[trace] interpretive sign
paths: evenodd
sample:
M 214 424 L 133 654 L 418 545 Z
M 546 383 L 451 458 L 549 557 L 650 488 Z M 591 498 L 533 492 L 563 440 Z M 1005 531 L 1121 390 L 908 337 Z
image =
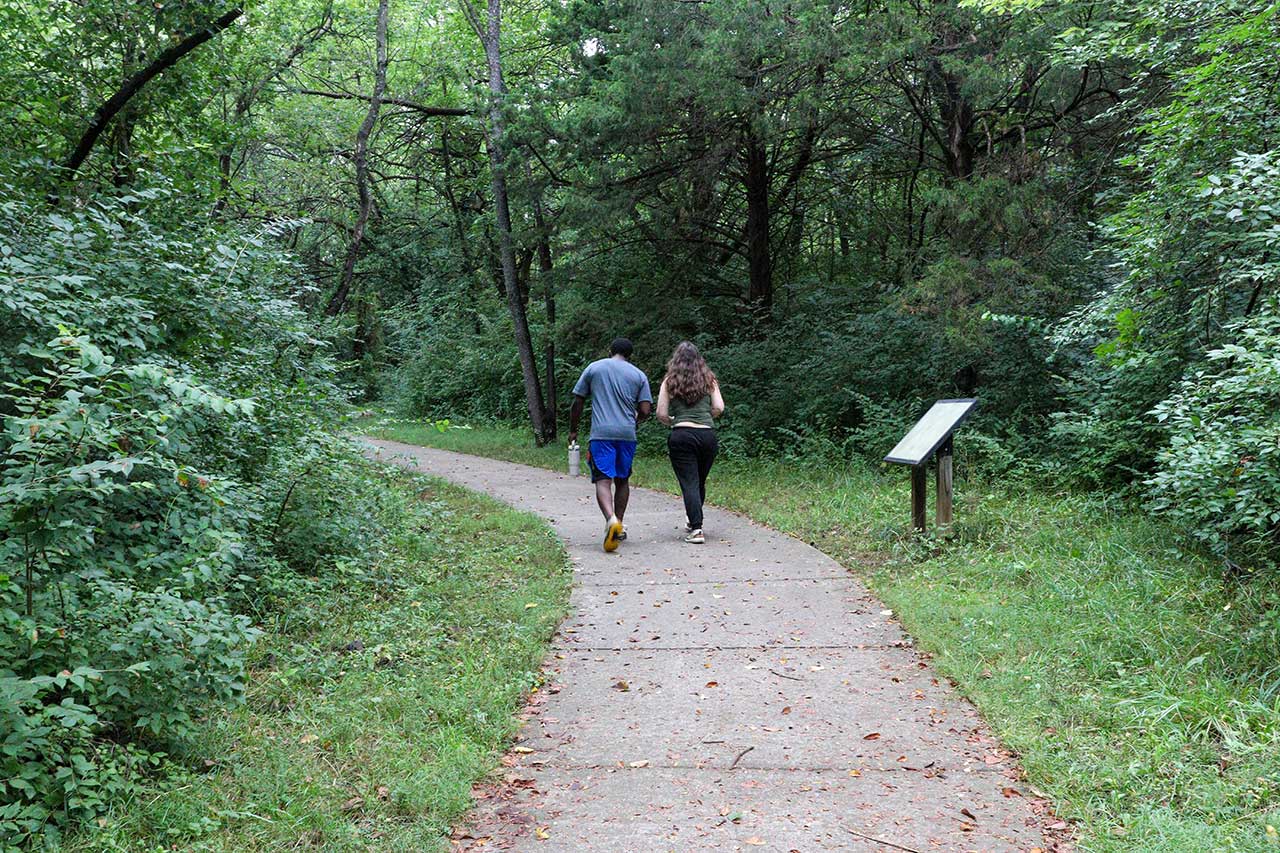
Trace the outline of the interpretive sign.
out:
M 887 462 L 915 466 L 926 463 L 954 431 L 971 413 L 977 403 L 977 399 L 952 399 L 937 401 L 900 441 L 883 460 Z
M 886 462 L 912 466 L 912 508 L 913 526 L 922 532 L 926 525 L 926 466 L 929 459 L 936 454 L 937 459 L 936 480 L 936 520 L 940 530 L 950 528 L 953 515 L 952 482 L 953 433 L 971 413 L 977 403 L 977 399 L 952 399 L 937 401 L 900 441 L 885 458 Z

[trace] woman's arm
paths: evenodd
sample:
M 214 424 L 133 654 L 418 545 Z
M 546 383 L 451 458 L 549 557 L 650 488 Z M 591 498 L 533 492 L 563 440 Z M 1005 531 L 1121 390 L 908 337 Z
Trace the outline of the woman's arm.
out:
M 657 419 L 662 423 L 668 426 L 672 425 L 672 421 L 669 410 L 669 397 L 665 377 L 660 386 L 656 415 Z
M 726 407 L 718 382 L 713 383 L 711 394 L 711 411 L 713 418 L 718 418 L 725 413 Z

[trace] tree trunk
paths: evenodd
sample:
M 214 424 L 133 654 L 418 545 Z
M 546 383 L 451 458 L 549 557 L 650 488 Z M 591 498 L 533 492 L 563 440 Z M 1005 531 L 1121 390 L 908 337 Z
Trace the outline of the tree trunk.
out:
M 518 283 L 507 186 L 505 154 L 503 147 L 504 126 L 503 105 L 505 95 L 500 52 L 501 0 L 487 0 L 487 21 L 481 19 L 469 0 L 460 0 L 464 12 L 484 47 L 487 62 L 490 96 L 486 146 L 489 158 L 503 282 L 521 364 L 527 407 L 536 442 L 540 445 L 547 441 L 543 397 L 533 350 L 524 303 Z
M 149 81 L 177 63 L 181 58 L 225 29 L 243 14 L 243 9 L 235 8 L 196 32 L 189 35 L 173 46 L 163 52 L 147 66 L 126 80 L 109 99 L 96 110 L 77 145 L 62 164 L 68 181 L 73 178 L 110 122 Z
M 547 441 L 554 441 L 557 437 L 557 398 L 555 360 L 555 339 L 556 327 L 554 282 L 551 274 L 554 269 L 543 205 L 541 189 L 531 189 L 533 196 L 532 205 L 537 232 L 537 253 L 544 292 L 544 304 L 547 327 L 544 351 L 545 365 L 545 405 L 544 430 Z
M 442 120 L 440 126 L 443 176 L 442 189 L 451 211 L 454 225 L 457 235 L 465 273 L 469 279 L 475 270 L 475 264 L 471 256 L 467 234 L 467 229 L 459 201 L 453 189 L 452 151 L 451 147 L 452 143 L 448 121 Z M 447 97 L 447 84 L 442 84 L 443 94 Z
M 973 176 L 975 152 L 972 137 L 975 110 L 963 91 L 965 81 L 963 77 L 947 69 L 939 56 L 941 51 L 952 51 L 955 47 L 976 43 L 974 33 L 967 28 L 963 31 L 947 19 L 953 5 L 948 0 L 935 0 L 935 8 L 942 11 L 931 49 L 932 54 L 927 67 L 927 83 L 937 104 L 942 127 L 941 146 L 949 177 L 965 181 Z
M 934 61 L 934 72 L 936 83 L 935 96 L 938 100 L 940 116 L 944 128 L 946 144 L 943 151 L 948 171 L 951 177 L 964 181 L 972 177 L 974 169 L 974 149 L 971 134 L 974 118 L 973 106 L 965 97 L 962 90 L 962 81 L 955 75 L 942 70 L 941 63 Z
M 388 0 L 379 0 L 375 38 L 376 43 L 375 82 L 368 109 L 356 135 L 354 158 L 359 208 L 338 288 L 326 308 L 326 314 L 333 317 L 344 310 L 349 295 L 354 274 L 354 267 L 359 255 L 372 206 L 372 198 L 368 184 L 368 167 L 367 163 L 368 139 L 377 120 L 382 98 L 386 88 Z
M 747 243 L 749 270 L 748 302 L 763 308 L 770 308 L 773 300 L 773 274 L 770 247 L 770 208 L 767 151 L 752 129 L 748 129 L 746 140 L 746 160 L 745 185 L 747 208 Z

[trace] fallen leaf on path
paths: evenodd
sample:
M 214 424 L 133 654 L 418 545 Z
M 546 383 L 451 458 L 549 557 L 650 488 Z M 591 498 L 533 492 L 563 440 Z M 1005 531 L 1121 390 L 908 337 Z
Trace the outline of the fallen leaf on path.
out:
M 539 827 L 535 829 L 535 836 L 540 840 L 546 840 L 550 838 L 549 827 Z
M 612 689 L 618 690 L 622 692 L 626 692 L 630 690 L 629 684 L 624 680 L 620 680 L 611 685 Z
M 753 846 L 762 846 L 767 843 L 762 839 L 757 836 L 753 836 L 744 840 L 745 844 Z
M 649 760 L 639 760 L 628 763 L 631 768 L 643 768 L 649 766 Z
M 534 749 L 524 746 L 514 746 L 511 751 L 515 753 L 522 754 L 529 754 L 534 752 Z
M 784 715 L 787 715 L 791 713 L 792 709 L 790 706 L 787 706 L 782 709 L 781 713 Z
M 971 811 L 966 808 L 962 808 L 958 811 L 965 816 L 976 822 L 977 820 L 976 816 Z
M 718 681 L 708 681 L 705 686 L 708 688 L 713 688 L 718 687 Z
M 858 769 L 853 769 L 849 771 L 849 776 L 856 778 L 862 775 L 861 771 Z
M 872 732 L 863 736 L 862 740 L 878 740 L 882 735 L 878 732 Z

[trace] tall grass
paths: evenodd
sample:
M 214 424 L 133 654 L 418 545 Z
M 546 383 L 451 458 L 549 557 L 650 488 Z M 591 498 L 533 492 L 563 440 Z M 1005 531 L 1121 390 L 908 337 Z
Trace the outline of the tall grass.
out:
M 96 831 L 83 833 L 66 847 L 72 851 L 275 851 L 288 849 L 414 851 L 446 850 L 450 828 L 471 805 L 472 784 L 495 766 L 516 726 L 515 715 L 527 691 L 536 685 L 551 635 L 566 610 L 571 576 L 563 550 L 544 523 L 441 481 L 384 474 L 385 499 L 377 517 L 368 520 L 382 535 L 381 555 L 370 563 L 341 566 L 333 583 L 306 582 L 280 590 L 289 606 L 280 608 L 258 653 L 244 707 L 211 717 L 194 752 L 178 758 L 190 768 L 177 783 L 121 803 Z

